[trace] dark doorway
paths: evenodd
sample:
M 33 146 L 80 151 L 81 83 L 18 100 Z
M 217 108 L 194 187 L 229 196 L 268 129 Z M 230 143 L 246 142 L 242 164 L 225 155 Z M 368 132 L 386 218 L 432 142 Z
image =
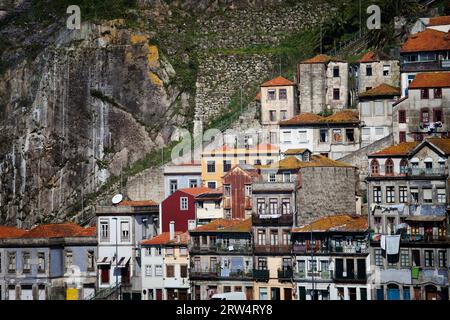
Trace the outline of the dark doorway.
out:
M 292 300 L 292 289 L 290 288 L 284 288 L 284 300 Z

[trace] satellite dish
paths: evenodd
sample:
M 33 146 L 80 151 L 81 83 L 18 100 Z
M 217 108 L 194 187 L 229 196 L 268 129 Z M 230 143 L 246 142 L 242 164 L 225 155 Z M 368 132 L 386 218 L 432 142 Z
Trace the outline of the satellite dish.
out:
M 123 199 L 123 195 L 121 194 L 116 194 L 112 199 L 112 203 L 115 205 L 120 203 Z

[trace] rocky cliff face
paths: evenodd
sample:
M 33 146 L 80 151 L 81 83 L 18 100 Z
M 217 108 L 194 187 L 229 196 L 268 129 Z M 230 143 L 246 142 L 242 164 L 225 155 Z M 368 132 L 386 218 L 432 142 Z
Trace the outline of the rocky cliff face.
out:
M 136 18 L 91 21 L 84 18 L 81 30 L 72 31 L 65 28 L 65 12 L 62 6 L 53 10 L 61 15 L 29 20 L 21 18 L 24 13 L 35 10 L 36 1 L 28 0 L 0 1 L 0 156 L 0 223 L 17 224 L 26 227 L 38 222 L 71 219 L 98 200 L 100 188 L 109 183 L 110 177 L 120 175 L 122 170 L 169 143 L 180 128 L 192 129 L 193 117 L 209 121 L 226 109 L 232 96 L 239 89 L 266 79 L 278 68 L 271 51 L 247 53 L 246 49 L 255 45 L 274 46 L 288 34 L 318 22 L 312 12 L 323 14 L 306 1 L 259 0 L 181 1 L 139 0 L 131 11 Z M 130 177 L 125 189 L 138 198 L 153 197 L 152 190 L 162 189 L 161 173 L 144 167 L 136 177 Z M 118 184 L 113 184 L 110 193 L 119 190 Z M 154 192 L 157 201 L 161 200 L 160 193 Z M 154 182 L 150 176 L 158 176 Z
M 149 45 L 147 34 L 121 28 L 121 21 L 114 21 L 103 25 L 83 24 L 82 29 L 75 32 L 64 30 L 57 34 L 52 45 L 44 49 L 31 63 L 25 61 L 7 70 L 3 76 L 0 86 L 0 93 L 2 109 L 0 181 L 2 198 L 1 222 L 13 222 L 17 218 L 31 224 L 44 218 L 49 219 L 66 218 L 70 208 L 81 205 L 82 194 L 86 195 L 96 191 L 108 178 L 110 174 L 118 175 L 122 167 L 128 166 L 156 147 L 163 145 L 168 141 L 176 125 L 185 121 L 178 103 L 174 114 L 175 102 L 181 100 L 181 92 L 168 84 L 175 73 L 171 65 L 155 46 Z

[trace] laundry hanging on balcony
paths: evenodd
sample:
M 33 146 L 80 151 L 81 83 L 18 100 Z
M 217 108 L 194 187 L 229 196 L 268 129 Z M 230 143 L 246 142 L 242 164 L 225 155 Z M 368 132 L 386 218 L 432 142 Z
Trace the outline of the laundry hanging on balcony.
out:
M 387 255 L 396 255 L 399 253 L 400 243 L 400 235 L 382 235 L 380 244 L 382 249 L 385 250 Z
M 400 213 L 398 214 L 404 214 L 405 208 L 408 208 L 404 205 L 406 204 L 400 204 L 396 205 L 384 205 L 380 206 L 382 212 L 389 212 L 395 210 L 396 210 Z M 408 213 L 407 211 L 406 214 Z

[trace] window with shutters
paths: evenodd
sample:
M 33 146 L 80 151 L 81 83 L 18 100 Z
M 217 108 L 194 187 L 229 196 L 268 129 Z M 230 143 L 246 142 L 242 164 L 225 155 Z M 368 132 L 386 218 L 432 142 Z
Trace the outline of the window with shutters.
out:
M 175 277 L 174 265 L 166 265 L 166 277 L 171 278 Z
M 423 189 L 423 202 L 426 203 L 431 203 L 433 202 L 432 195 L 432 189 Z
M 22 259 L 23 273 L 30 273 L 31 271 L 31 256 L 29 252 L 23 252 L 22 255 Z
M 188 266 L 186 264 L 182 264 L 181 266 L 180 264 L 180 276 L 183 278 L 187 278 L 188 276 Z
M 121 221 L 121 227 L 120 225 L 121 235 L 121 241 L 129 241 L 130 239 L 130 225 L 129 221 Z

